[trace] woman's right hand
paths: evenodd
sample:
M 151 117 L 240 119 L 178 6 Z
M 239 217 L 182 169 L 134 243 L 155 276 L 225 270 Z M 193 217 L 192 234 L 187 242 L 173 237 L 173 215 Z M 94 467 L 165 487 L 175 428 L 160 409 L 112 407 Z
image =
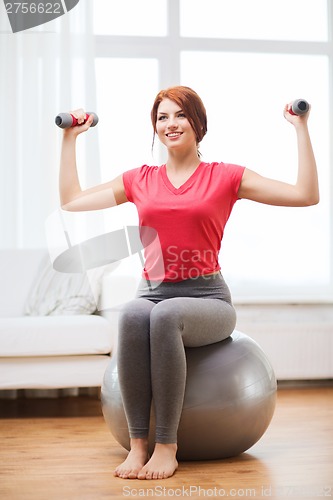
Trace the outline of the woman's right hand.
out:
M 69 128 L 63 129 L 63 136 L 61 152 L 59 179 L 60 200 L 62 209 L 70 211 L 85 211 L 98 210 L 112 207 L 124 203 L 128 201 L 125 191 L 122 174 L 108 182 L 82 190 L 80 185 L 76 162 L 76 155 L 75 140 L 78 135 L 88 130 L 93 122 L 94 116 L 91 114 L 85 123 L 86 113 L 83 109 L 78 109 L 70 112 L 78 121 L 79 125 Z
M 93 115 L 90 115 L 86 122 L 86 111 L 81 108 L 76 110 L 70 111 L 70 114 L 74 116 L 77 120 L 78 121 L 78 125 L 65 129 L 64 130 L 64 135 L 68 136 L 69 135 L 76 137 L 80 134 L 87 131 L 90 127 L 92 124 L 94 119 Z

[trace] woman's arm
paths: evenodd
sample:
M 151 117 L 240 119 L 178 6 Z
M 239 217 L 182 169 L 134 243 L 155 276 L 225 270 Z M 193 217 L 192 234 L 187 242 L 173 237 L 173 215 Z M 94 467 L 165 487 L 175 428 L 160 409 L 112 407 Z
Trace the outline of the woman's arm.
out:
M 76 160 L 76 140 L 79 134 L 88 130 L 93 120 L 91 115 L 85 124 L 84 122 L 85 114 L 84 110 L 78 110 L 71 113 L 77 118 L 80 125 L 68 129 L 64 129 L 63 136 L 60 166 L 59 185 L 61 206 L 64 210 L 73 211 L 82 211 L 95 210 L 112 207 L 128 201 L 125 192 L 122 178 L 122 174 L 109 182 L 84 190 L 81 189 L 77 171 Z
M 307 123 L 309 112 L 301 116 L 291 115 L 288 111 L 290 105 L 286 105 L 284 109 L 284 115 L 287 120 L 294 125 L 297 137 L 298 157 L 298 174 L 296 184 L 290 184 L 266 178 L 248 169 L 245 169 L 238 193 L 239 198 L 248 199 L 262 203 L 281 206 L 297 206 L 295 207 L 315 205 L 319 202 L 319 193 L 317 171 L 316 163 L 309 134 Z

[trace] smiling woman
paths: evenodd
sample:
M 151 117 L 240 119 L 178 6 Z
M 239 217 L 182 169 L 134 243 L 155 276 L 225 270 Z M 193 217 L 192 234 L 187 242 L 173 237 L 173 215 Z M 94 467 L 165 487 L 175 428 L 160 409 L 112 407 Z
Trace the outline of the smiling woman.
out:
M 207 121 L 206 110 L 202 101 L 198 94 L 188 87 L 178 87 L 160 91 L 155 100 L 151 113 L 151 118 L 153 126 L 155 132 L 157 132 L 157 127 L 160 121 L 165 121 L 169 115 L 164 109 L 167 105 L 172 107 L 173 114 L 182 119 L 187 118 L 195 134 L 197 143 L 200 143 L 207 131 Z M 159 108 L 160 104 L 164 99 L 163 107 Z
M 115 469 L 114 474 L 119 478 L 164 479 L 173 475 L 177 468 L 177 434 L 183 405 L 187 375 L 185 348 L 205 346 L 221 342 L 230 336 L 235 328 L 236 316 L 229 289 L 223 278 L 218 258 L 225 228 L 235 204 L 240 198 L 270 205 L 302 207 L 318 204 L 319 198 L 317 170 L 308 127 L 310 111 L 300 116 L 291 113 L 292 103 L 284 104 L 283 117 L 294 128 L 297 148 L 296 183 L 289 183 L 272 179 L 239 165 L 216 162 L 207 163 L 199 160 L 198 143 L 204 136 L 207 130 L 206 110 L 198 94 L 189 87 L 177 85 L 159 92 L 154 101 L 151 113 L 153 129 L 167 150 L 167 162 L 159 167 L 147 165 L 129 170 L 110 181 L 88 189 L 81 189 L 76 163 L 75 145 L 78 136 L 88 131 L 93 122 L 93 115 L 86 120 L 86 110 L 79 109 L 70 113 L 77 119 L 78 125 L 64 130 L 63 135 L 59 185 L 62 209 L 76 211 L 101 209 L 130 202 L 134 204 L 138 213 L 140 232 L 151 227 L 158 237 L 145 248 L 145 258 L 141 281 L 134 298 L 124 306 L 120 314 L 117 358 L 120 388 L 129 430 L 130 450 L 126 460 Z M 155 408 L 155 443 L 153 453 L 149 458 L 148 441 L 152 400 Z M 170 246 L 174 247 L 170 260 Z
M 193 143 L 194 139 L 198 143 L 195 133 L 185 114 L 174 101 L 168 99 L 164 99 L 160 107 L 158 112 L 155 130 L 161 142 L 168 148 L 175 147 L 182 145 L 188 140 Z

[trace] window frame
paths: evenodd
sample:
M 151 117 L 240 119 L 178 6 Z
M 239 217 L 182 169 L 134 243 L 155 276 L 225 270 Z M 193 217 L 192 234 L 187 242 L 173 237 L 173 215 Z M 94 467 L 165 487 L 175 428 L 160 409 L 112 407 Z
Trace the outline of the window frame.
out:
M 182 37 L 180 27 L 180 0 L 167 0 L 167 35 L 159 37 L 95 35 L 95 55 L 99 58 L 153 58 L 158 60 L 159 66 L 159 72 L 158 79 L 160 88 L 165 88 L 179 83 L 181 78 L 181 52 L 186 51 L 206 51 L 281 54 L 314 55 L 323 55 L 327 57 L 329 62 L 329 103 L 329 126 L 332 137 L 333 127 L 333 2 L 327 0 L 328 40 L 324 42 L 306 41 L 300 41 L 237 39 Z M 246 294 L 234 297 L 234 303 L 282 302 L 293 303 L 333 303 L 333 216 L 330 216 L 330 257 L 329 286 L 321 288 L 319 293 L 307 296 L 293 296 L 287 295 L 284 299 L 279 295 L 256 295 L 256 290 L 251 290 L 251 294 Z M 329 176 L 329 210 L 333 215 L 333 175 Z M 333 140 L 329 146 L 329 165 L 333 165 Z

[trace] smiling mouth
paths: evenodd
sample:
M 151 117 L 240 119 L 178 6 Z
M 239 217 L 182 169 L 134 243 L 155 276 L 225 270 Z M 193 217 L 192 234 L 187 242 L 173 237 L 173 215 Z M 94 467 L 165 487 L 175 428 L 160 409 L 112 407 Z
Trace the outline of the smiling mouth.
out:
M 182 135 L 182 133 L 180 132 L 173 132 L 175 133 L 170 133 L 166 134 L 167 137 L 172 138 L 178 137 Z

